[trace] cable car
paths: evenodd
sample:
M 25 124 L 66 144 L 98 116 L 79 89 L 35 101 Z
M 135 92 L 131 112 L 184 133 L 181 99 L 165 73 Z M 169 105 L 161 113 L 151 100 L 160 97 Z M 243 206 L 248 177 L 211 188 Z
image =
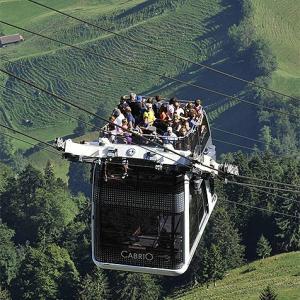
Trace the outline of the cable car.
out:
M 131 143 L 125 143 L 123 137 L 115 138 L 113 142 L 108 138 L 109 132 L 104 132 L 97 142 L 76 143 L 71 140 L 57 139 L 57 148 L 63 150 L 65 158 L 75 161 L 92 163 L 92 258 L 96 265 L 106 269 L 139 272 L 173 276 L 182 274 L 187 270 L 211 214 L 217 201 L 217 196 L 214 191 L 214 177 L 222 167 L 215 160 L 215 148 L 212 142 L 208 119 L 204 111 L 202 124 L 190 130 L 186 136 L 169 139 L 162 135 L 144 134 L 140 137 L 134 136 Z

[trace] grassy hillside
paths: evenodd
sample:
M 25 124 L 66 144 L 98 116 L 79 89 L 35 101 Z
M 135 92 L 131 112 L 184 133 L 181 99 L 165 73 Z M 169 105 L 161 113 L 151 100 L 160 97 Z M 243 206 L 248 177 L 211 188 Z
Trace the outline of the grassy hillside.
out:
M 265 39 L 269 41 L 274 52 L 278 59 L 279 67 L 278 71 L 274 73 L 272 87 L 280 91 L 288 93 L 288 94 L 300 96 L 300 24 L 299 20 L 300 16 L 300 1 L 296 0 L 284 0 L 280 1 L 272 0 L 253 0 L 255 10 L 254 21 L 257 33 Z
M 107 28 L 122 32 L 127 35 L 165 48 L 195 60 L 217 65 L 224 69 L 230 68 L 230 72 L 241 71 L 239 66 L 232 67 L 230 57 L 226 51 L 227 40 L 226 36 L 227 30 L 239 17 L 234 4 L 228 4 L 224 1 L 192 0 L 181 0 L 171 1 L 162 0 L 158 1 L 110 1 L 110 5 L 105 1 L 63 1 L 43 1 L 58 8 L 90 20 Z M 61 46 L 27 34 L 22 32 L 26 39 L 24 43 L 2 49 L 0 53 L 14 61 L 14 64 L 4 63 L 7 68 L 19 75 L 34 81 L 55 92 L 94 111 L 102 106 L 104 115 L 112 108 L 121 94 L 134 90 L 140 93 L 156 91 L 166 95 L 176 94 L 181 97 L 188 98 L 202 97 L 206 104 L 224 100 L 195 89 L 188 88 L 124 66 Z M 226 80 L 210 72 L 206 72 L 196 67 L 133 43 L 125 39 L 117 38 L 48 11 L 22 1 L 2 1 L 0 4 L 1 18 L 70 43 L 75 43 L 81 47 L 170 76 L 174 76 L 233 94 L 241 90 L 241 84 L 227 84 Z M 53 110 L 58 108 L 73 114 L 79 113 L 66 106 L 11 79 L 4 78 L 4 84 L 32 98 L 32 101 L 23 99 L 7 90 L 2 92 L 2 120 L 15 126 L 51 140 L 59 134 L 71 133 L 75 124 Z M 33 128 L 28 128 L 21 124 L 26 119 L 33 120 Z M 18 11 L 24 9 L 25 14 L 15 15 L 14 10 Z M 16 31 L 3 27 L 6 32 L 11 33 Z
M 208 289 L 205 287 L 194 288 L 173 296 L 171 299 L 180 299 L 184 300 L 199 299 L 203 299 L 242 300 L 257 300 L 261 291 L 269 284 L 278 294 L 278 300 L 298 300 L 300 293 L 300 252 L 292 252 L 294 253 L 283 254 L 262 260 L 257 261 L 243 267 L 230 271 L 228 275 L 222 280 L 217 282 L 216 287 L 212 286 Z
M 133 90 L 139 93 L 173 95 L 187 99 L 202 98 L 206 105 L 217 103 L 213 108 L 218 111 L 211 116 L 217 127 L 256 138 L 258 129 L 255 109 L 243 104 L 231 104 L 224 98 L 127 67 L 120 64 L 69 48 L 64 46 L 0 24 L 0 31 L 7 33 L 21 32 L 27 40 L 23 43 L 0 49 L 0 64 L 16 74 L 34 82 L 68 99 L 106 117 L 121 95 Z M 236 1 L 210 0 L 161 0 L 155 1 L 125 0 L 74 0 L 60 1 L 40 0 L 44 3 L 123 34 L 171 51 L 196 61 L 212 65 L 222 70 L 251 80 L 243 62 L 237 62 L 228 44 L 227 31 L 231 25 L 238 22 L 240 15 Z M 101 31 L 25 1 L 15 0 L 0 0 L 0 19 L 7 21 L 112 58 L 163 74 L 181 79 L 233 95 L 239 95 L 243 88 L 243 84 L 134 43 L 130 41 Z M 17 81 L 0 74 L 0 83 L 27 96 L 33 100 L 26 99 L 0 86 L 0 120 L 14 127 L 27 132 L 41 139 L 50 141 L 56 137 L 71 134 L 76 125 L 75 121 L 57 112 L 57 108 L 77 117 L 81 113 Z M 298 41 L 297 16 L 291 13 L 299 5 L 298 1 L 286 0 L 286 7 L 276 1 L 273 10 L 269 9 L 274 1 L 255 0 L 257 31 L 271 40 L 272 44 L 280 63 L 280 68 L 273 78 L 273 87 L 296 94 L 299 87 L 297 65 Z M 216 138 L 253 147 L 253 143 L 216 132 Z M 239 149 L 217 143 L 218 152 Z M 282 12 L 290 19 L 285 24 L 282 18 L 275 18 L 273 14 Z M 34 122 L 30 128 L 23 124 L 26 118 Z M 11 60 L 13 63 L 1 61 L 1 57 Z M 292 29 L 292 33 L 287 32 L 285 25 Z M 16 144 L 21 148 L 28 147 L 23 144 Z M 280 23 L 267 23 L 272 20 Z M 281 39 L 287 42 L 281 44 Z

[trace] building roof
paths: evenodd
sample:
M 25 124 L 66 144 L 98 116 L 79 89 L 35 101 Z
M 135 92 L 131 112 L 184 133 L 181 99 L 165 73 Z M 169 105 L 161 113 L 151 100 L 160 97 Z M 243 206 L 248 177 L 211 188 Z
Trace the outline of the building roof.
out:
M 1 36 L 0 39 L 0 44 L 4 45 L 6 44 L 18 42 L 23 40 L 23 37 L 19 34 L 15 34 L 13 35 Z

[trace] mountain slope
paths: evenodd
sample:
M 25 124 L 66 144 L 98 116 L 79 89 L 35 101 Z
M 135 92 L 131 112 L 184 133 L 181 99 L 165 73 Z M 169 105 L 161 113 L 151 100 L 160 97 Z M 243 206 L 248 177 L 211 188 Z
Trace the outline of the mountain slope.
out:
M 108 28 L 121 31 L 128 36 L 160 46 L 197 61 L 208 62 L 226 68 L 230 65 L 230 57 L 224 49 L 227 42 L 227 28 L 239 18 L 235 6 L 218 0 L 208 1 L 209 0 L 171 1 L 160 0 L 143 2 L 139 1 L 127 1 L 120 5 L 121 1 L 111 1 L 110 9 L 104 9 L 104 1 L 77 1 L 82 6 L 73 5 L 69 8 L 66 3 L 62 8 L 68 11 Z M 94 111 L 102 107 L 101 114 L 106 115 L 118 100 L 119 96 L 132 90 L 142 93 L 150 93 L 154 90 L 165 95 L 171 95 L 175 93 L 180 97 L 188 98 L 202 97 L 205 103 L 224 100 L 197 89 L 182 86 L 167 80 L 135 70 L 95 56 L 66 48 L 24 33 L 26 42 L 0 50 L 2 54 L 14 61 L 14 65 L 5 62 L 6 67 L 20 76 L 36 82 L 45 87 Z M 11 21 L 69 43 L 74 43 L 86 49 L 166 75 L 197 83 L 233 94 L 241 90 L 241 84 L 227 84 L 225 79 L 163 54 L 141 46 L 128 40 L 109 35 L 44 10 L 35 12 L 32 22 L 26 17 L 24 23 L 16 18 Z M 14 126 L 27 130 L 33 134 L 45 137 L 44 133 L 50 128 L 47 139 L 53 139 L 61 128 L 62 134 L 71 133 L 75 126 L 74 122 L 58 114 L 53 109 L 58 108 L 77 115 L 77 112 L 58 102 L 11 79 L 4 78 L 4 84 L 34 99 L 26 100 L 8 90 L 2 92 L 2 119 Z M 0 2 L 3 19 L 12 12 L 12 8 L 7 9 L 7 2 Z M 24 127 L 24 119 L 31 119 L 34 125 L 30 128 Z M 20 9 L 20 1 L 7 1 L 11 6 Z M 55 7 L 61 8 L 55 1 L 50 3 Z M 55 136 L 50 132 L 56 130 Z M 230 70 L 234 72 L 234 66 Z
M 253 2 L 255 11 L 254 16 L 254 23 L 256 27 L 256 32 L 263 38 L 267 40 L 270 44 L 274 53 L 278 59 L 279 67 L 273 76 L 272 88 L 293 95 L 300 96 L 300 24 L 299 20 L 300 16 L 300 1 L 296 0 L 283 0 L 279 1 L 273 0 L 254 0 Z
M 215 288 L 211 285 L 209 289 L 202 287 L 195 288 L 175 294 L 171 299 L 180 299 L 184 300 L 197 299 L 201 299 L 244 300 L 242 299 L 253 300 L 259 299 L 260 292 L 269 284 L 279 295 L 278 300 L 295 300 L 299 299 L 300 291 L 300 252 L 292 252 L 271 257 L 263 260 L 259 260 L 239 268 L 230 271 L 226 277 L 222 280 L 217 282 Z

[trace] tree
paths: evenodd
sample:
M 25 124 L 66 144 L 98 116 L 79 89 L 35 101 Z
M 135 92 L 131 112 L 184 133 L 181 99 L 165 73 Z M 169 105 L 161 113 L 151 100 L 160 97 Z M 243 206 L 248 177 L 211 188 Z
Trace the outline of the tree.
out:
M 91 192 L 91 185 L 90 181 L 91 173 L 91 166 L 88 164 L 82 164 L 75 162 L 71 162 L 70 165 L 68 174 L 69 178 L 68 185 L 72 193 L 76 195 L 77 194 L 81 192 L 85 194 L 86 196 L 90 196 Z
M 248 49 L 252 42 L 254 38 L 255 32 L 252 22 L 248 19 L 244 19 L 239 25 L 235 25 L 235 24 L 230 27 L 228 31 L 228 35 L 231 40 L 233 48 L 237 53 L 241 52 L 245 52 L 246 49 Z
M 47 188 L 52 188 L 56 181 L 55 177 L 54 170 L 54 169 L 52 164 L 50 160 L 48 160 L 45 168 L 44 171 L 45 184 Z
M 276 70 L 278 65 L 277 62 L 276 56 L 272 53 L 271 47 L 267 44 L 267 42 L 261 39 L 256 39 L 258 40 L 253 41 L 249 49 L 250 66 L 252 67 L 254 73 L 258 76 L 269 76 L 272 72 Z
M 11 300 L 11 298 L 9 292 L 5 289 L 3 289 L 0 285 L 0 300 Z
M 43 175 L 38 171 L 29 166 L 19 175 L 18 179 L 10 178 L 7 190 L 0 196 L 1 209 L 2 209 L 1 215 L 3 219 L 9 226 L 15 230 L 16 234 L 16 241 L 19 243 L 24 243 L 28 240 L 34 243 L 43 242 L 49 242 L 57 239 L 67 225 L 74 219 L 78 212 L 76 200 L 63 188 L 58 184 L 51 189 L 45 183 L 49 178 L 45 180 Z
M 12 172 L 11 168 L 3 163 L 0 163 L 0 193 L 4 192 L 7 187 L 8 179 L 8 178 L 12 176 L 13 173 Z M 1 219 L 1 214 L 0 217 Z
M 220 251 L 220 250 L 216 245 L 212 244 L 210 248 L 206 250 L 203 256 L 203 268 L 200 272 L 202 273 L 202 278 L 204 278 L 208 288 L 210 282 L 213 282 L 215 287 L 216 283 L 216 280 L 222 279 L 223 278 L 225 273 L 225 269 L 222 257 Z
M 0 135 L 0 159 L 1 159 L 7 162 L 11 160 L 12 160 L 15 150 L 11 139 L 3 135 Z
M 261 293 L 259 299 L 262 300 L 274 300 L 278 299 L 277 296 L 277 295 L 274 291 L 270 286 L 267 286 Z
M 220 251 L 225 269 L 231 269 L 239 266 L 242 264 L 244 255 L 244 246 L 241 245 L 241 239 L 238 232 L 225 209 L 221 207 L 217 207 L 209 224 L 204 238 L 207 246 L 209 246 L 212 244 L 216 245 Z
M 263 259 L 270 256 L 272 249 L 272 248 L 269 242 L 264 236 L 265 235 L 261 235 L 260 239 L 258 240 L 257 247 L 257 254 L 258 258 L 262 258 Z
M 88 118 L 84 115 L 81 114 L 78 118 L 77 126 L 74 130 L 74 134 L 78 136 L 84 135 L 86 133 L 87 129 L 87 123 L 89 122 Z
M 5 225 L 0 223 L 0 279 L 0 286 L 7 286 L 10 282 L 16 275 L 18 268 L 17 263 L 18 265 L 18 260 L 16 248 L 12 240 L 14 235 L 14 231 L 10 229 Z
M 35 199 L 29 204 L 28 210 L 29 209 L 28 223 L 32 229 L 32 233 L 36 236 L 37 240 L 43 242 L 43 243 L 56 241 L 60 236 L 65 228 L 69 223 L 73 221 L 78 212 L 78 208 L 75 202 L 68 192 L 63 189 L 55 189 L 55 191 L 48 191 L 44 189 L 40 189 L 36 191 Z
M 110 298 L 110 292 L 109 283 L 107 277 L 104 273 L 103 271 L 98 268 L 92 273 L 92 275 L 87 274 L 84 279 L 81 285 L 81 290 L 79 298 L 82 300 L 106 299 Z
M 11 292 L 14 299 L 26 300 L 33 299 L 75 299 L 77 292 L 77 287 L 79 280 L 79 275 L 75 267 L 66 250 L 55 245 L 49 245 L 44 250 L 28 247 L 26 255 L 20 267 L 19 275 L 12 281 L 12 287 Z
M 159 299 L 160 293 L 160 286 L 156 282 L 152 276 L 144 274 L 131 273 L 126 276 L 124 286 L 120 292 L 120 299 L 125 300 L 129 299 L 134 300 L 154 300 Z
M 278 199 L 278 204 L 280 200 L 282 205 L 278 205 L 277 210 L 286 214 L 291 215 L 295 217 L 295 219 L 278 216 L 276 219 L 276 223 L 278 228 L 278 232 L 276 236 L 280 245 L 280 248 L 286 251 L 296 251 L 300 250 L 300 222 L 296 220 L 296 218 L 300 218 L 300 208 L 299 195 L 295 194 L 288 193 L 287 195 L 288 197 L 282 203 L 282 199 Z M 292 158 L 282 162 L 285 169 L 282 178 L 282 182 L 292 184 L 296 186 L 300 186 L 300 162 Z
M 272 144 L 272 135 L 270 127 L 265 125 L 265 126 L 262 127 L 260 131 L 260 135 L 259 137 L 262 142 L 263 142 L 264 148 L 265 151 L 269 151 Z

